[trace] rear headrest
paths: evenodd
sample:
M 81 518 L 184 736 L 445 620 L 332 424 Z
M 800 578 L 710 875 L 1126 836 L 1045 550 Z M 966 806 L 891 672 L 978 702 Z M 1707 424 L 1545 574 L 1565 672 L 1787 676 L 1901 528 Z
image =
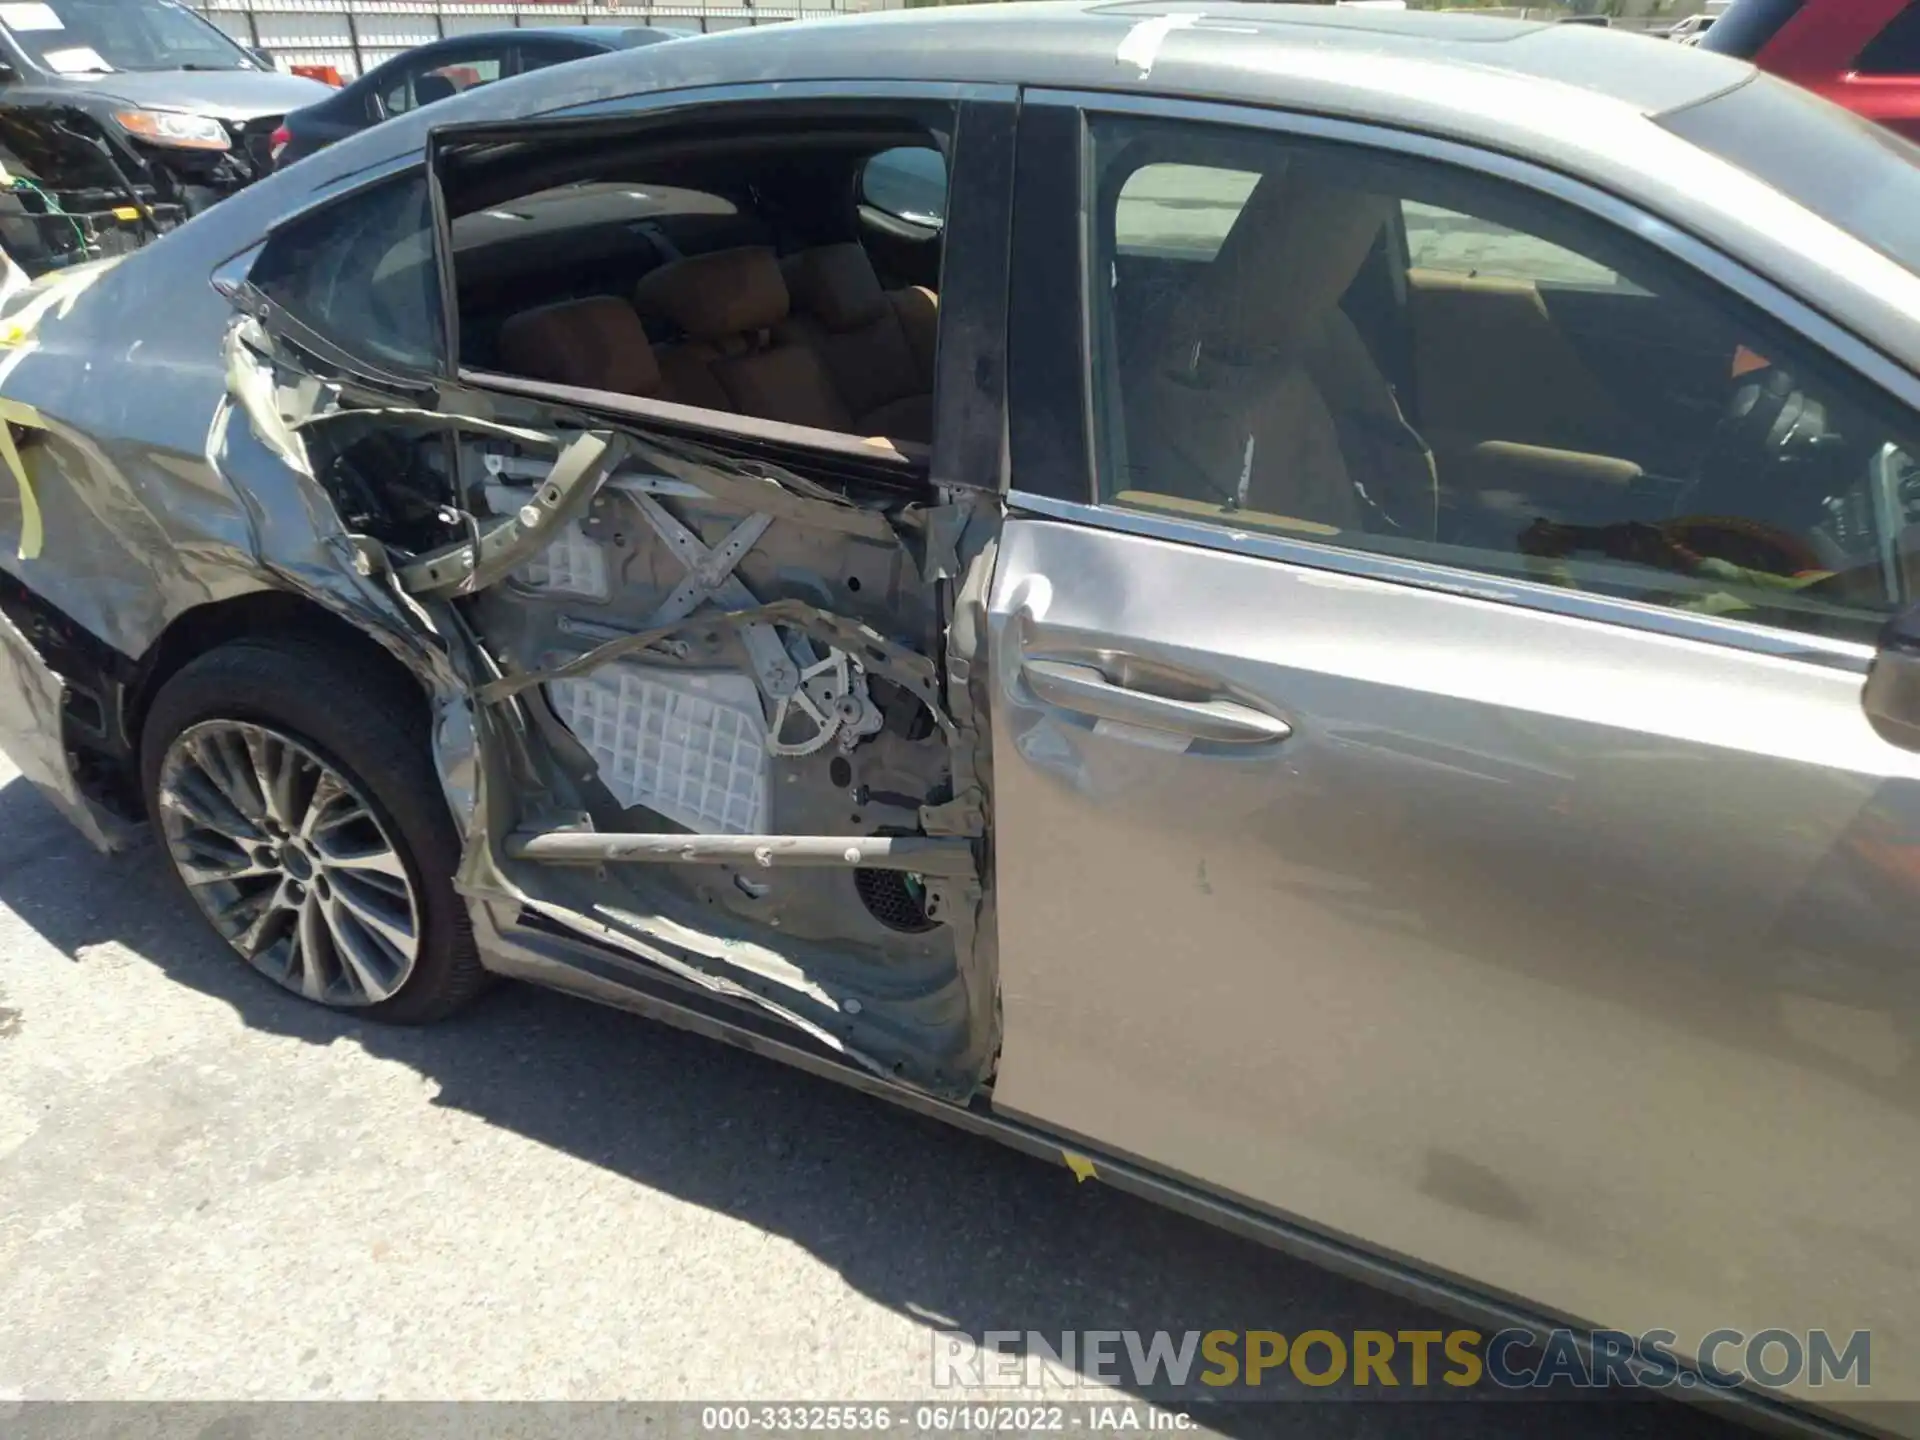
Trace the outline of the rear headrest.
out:
M 454 96 L 460 90 L 451 77 L 436 72 L 418 76 L 414 83 L 414 99 L 416 108 Z
M 749 246 L 681 259 L 645 275 L 634 294 L 642 313 L 664 317 L 690 338 L 710 340 L 772 328 L 787 317 L 790 298 L 774 252 L 766 247 Z
M 1230 351 L 1270 354 L 1295 350 L 1300 340 L 1335 309 L 1361 269 L 1388 216 L 1388 198 L 1329 182 L 1296 165 L 1283 175 L 1266 175 L 1255 188 L 1208 272 L 1206 283 L 1211 308 L 1204 322 L 1209 342 Z
M 851 331 L 869 325 L 886 313 L 888 303 L 866 251 L 856 242 L 844 242 L 806 250 L 788 258 L 782 265 L 795 308 L 810 314 L 835 332 Z
M 551 304 L 514 315 L 500 327 L 497 348 L 504 366 L 518 374 L 562 384 L 644 397 L 653 395 L 660 389 L 660 370 L 637 313 L 626 300 L 613 296 L 599 296 Z

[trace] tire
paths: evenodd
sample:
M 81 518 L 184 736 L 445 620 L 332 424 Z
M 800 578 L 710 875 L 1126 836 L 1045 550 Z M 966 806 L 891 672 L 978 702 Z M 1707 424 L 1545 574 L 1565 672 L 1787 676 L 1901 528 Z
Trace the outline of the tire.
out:
M 143 794 L 175 882 L 222 937 L 255 969 L 320 1004 L 391 1024 L 425 1024 L 455 1013 L 486 987 L 464 904 L 452 885 L 462 846 L 431 760 L 428 717 L 417 693 L 343 646 L 298 637 L 230 642 L 191 661 L 163 685 L 148 711 L 140 743 Z

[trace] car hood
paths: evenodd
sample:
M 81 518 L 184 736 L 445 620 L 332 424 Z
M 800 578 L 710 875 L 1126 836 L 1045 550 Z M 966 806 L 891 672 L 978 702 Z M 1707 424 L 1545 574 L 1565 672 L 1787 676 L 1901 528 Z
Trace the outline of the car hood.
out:
M 210 71 L 119 72 L 84 81 L 92 95 L 126 101 L 138 106 L 194 112 L 228 120 L 244 120 L 283 113 L 319 102 L 334 93 L 325 83 L 272 71 Z

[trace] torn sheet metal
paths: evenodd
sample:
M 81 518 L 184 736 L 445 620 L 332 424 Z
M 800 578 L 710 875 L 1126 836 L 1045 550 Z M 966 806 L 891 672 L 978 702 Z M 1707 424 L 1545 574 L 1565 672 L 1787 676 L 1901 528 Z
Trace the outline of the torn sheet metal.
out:
M 242 316 L 228 332 L 225 344 L 227 392 L 245 415 L 257 439 L 294 472 L 312 479 L 312 466 L 295 422 L 283 407 L 271 359 L 270 342 L 257 319 Z
M 51 670 L 7 616 L 0 613 L 0 736 L 6 737 L 8 755 L 23 775 L 101 851 L 109 852 L 125 848 L 137 832 L 134 827 L 112 815 L 81 793 L 67 759 L 62 712 L 66 686 L 62 678 Z
M 561 453 L 549 475 L 516 515 L 479 528 L 471 538 L 420 557 L 398 570 L 401 587 L 413 595 L 470 595 L 507 577 L 547 549 L 556 535 L 581 517 L 595 495 L 628 453 L 625 437 L 615 432 L 590 431 L 573 438 Z

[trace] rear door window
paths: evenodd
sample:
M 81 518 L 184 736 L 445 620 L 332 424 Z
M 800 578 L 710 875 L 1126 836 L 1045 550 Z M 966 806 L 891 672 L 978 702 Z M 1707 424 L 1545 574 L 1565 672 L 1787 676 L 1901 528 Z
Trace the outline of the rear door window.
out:
M 506 54 L 503 46 L 476 47 L 472 52 L 443 53 L 435 56 L 417 68 L 408 68 L 397 82 L 381 92 L 381 104 L 387 116 L 396 115 L 500 79 L 505 72 Z

